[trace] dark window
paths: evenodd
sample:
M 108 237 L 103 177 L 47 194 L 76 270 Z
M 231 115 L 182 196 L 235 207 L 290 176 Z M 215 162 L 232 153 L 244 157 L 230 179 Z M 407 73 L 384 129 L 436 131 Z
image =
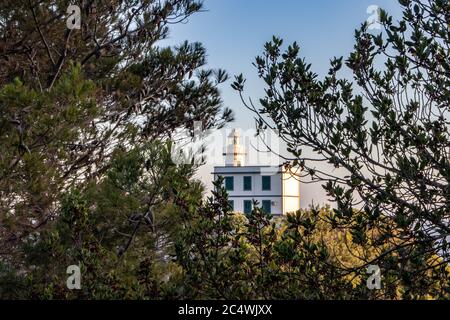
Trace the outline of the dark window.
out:
M 244 200 L 244 213 L 246 214 L 250 214 L 252 211 L 252 201 L 250 200 Z
M 234 189 L 234 177 L 225 177 L 225 189 L 229 191 L 233 191 Z
M 270 214 L 271 212 L 271 200 L 263 200 L 262 203 L 262 210 L 265 212 Z
M 234 201 L 233 200 L 229 200 L 228 202 L 230 210 L 230 211 L 234 211 Z
M 248 191 L 252 190 L 252 177 L 250 176 L 244 176 L 243 178 L 243 182 L 244 184 L 243 189 L 244 191 Z
M 262 190 L 271 190 L 271 176 L 262 176 Z

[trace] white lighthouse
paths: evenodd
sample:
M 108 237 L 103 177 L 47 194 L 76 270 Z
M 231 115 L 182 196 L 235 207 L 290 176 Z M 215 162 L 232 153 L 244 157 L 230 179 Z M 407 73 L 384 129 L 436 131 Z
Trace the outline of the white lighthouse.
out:
M 223 154 L 225 157 L 225 166 L 215 166 L 213 174 L 215 180 L 220 176 L 224 178 L 224 185 L 229 195 L 230 205 L 235 212 L 250 213 L 253 208 L 253 200 L 257 201 L 263 210 L 274 215 L 281 215 L 290 212 L 294 212 L 300 209 L 300 181 L 290 173 L 280 166 L 275 167 L 267 165 L 253 165 L 249 166 L 245 165 L 246 150 L 241 144 L 241 138 L 238 130 L 234 129 L 228 137 L 228 143 Z
M 225 156 L 225 162 L 226 166 L 240 167 L 244 165 L 245 155 L 246 155 L 244 147 L 240 143 L 240 136 L 239 132 L 234 128 L 231 133 L 228 137 L 228 144 L 226 148 L 226 152 L 222 154 Z

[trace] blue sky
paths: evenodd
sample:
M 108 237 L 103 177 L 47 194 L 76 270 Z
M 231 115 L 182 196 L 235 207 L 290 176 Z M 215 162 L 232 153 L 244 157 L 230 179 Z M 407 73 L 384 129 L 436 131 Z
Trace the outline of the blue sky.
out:
M 207 11 L 193 15 L 186 24 L 174 25 L 165 44 L 177 44 L 185 40 L 201 42 L 206 48 L 208 56 L 208 67 L 225 69 L 231 76 L 241 73 L 247 78 L 246 87 L 246 95 L 256 101 L 263 96 L 264 83 L 258 78 L 252 63 L 257 55 L 262 53 L 263 45 L 274 35 L 284 38 L 285 45 L 297 40 L 301 49 L 300 54 L 312 65 L 312 69 L 321 76 L 328 71 L 330 59 L 336 56 L 348 56 L 354 45 L 354 30 L 371 15 L 366 11 L 370 5 L 376 5 L 386 10 L 395 17 L 401 17 L 400 8 L 396 0 L 254 0 L 205 0 L 204 4 Z M 254 126 L 253 115 L 243 107 L 238 95 L 230 86 L 231 79 L 221 87 L 225 105 L 235 111 L 236 121 L 228 127 L 238 127 L 245 130 Z M 313 198 L 315 203 L 324 203 L 323 195 L 318 196 L 321 187 L 308 185 L 305 190 L 313 190 L 303 197 L 302 206 L 307 206 Z M 204 181 L 209 179 L 210 168 L 204 168 L 201 174 Z M 352 76 L 344 71 L 343 76 Z

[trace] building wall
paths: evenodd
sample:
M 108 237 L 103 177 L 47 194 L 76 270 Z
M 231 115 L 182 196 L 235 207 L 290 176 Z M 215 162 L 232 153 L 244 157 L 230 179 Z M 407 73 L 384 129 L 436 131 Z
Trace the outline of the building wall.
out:
M 269 167 L 257 166 L 235 167 L 229 166 L 227 167 L 215 167 L 214 174 L 214 179 L 217 179 L 219 175 L 225 177 L 230 176 L 234 176 L 234 190 L 228 191 L 229 195 L 229 200 L 234 200 L 234 211 L 243 213 L 244 209 L 243 200 L 249 200 L 256 199 L 261 207 L 262 200 L 269 200 L 272 202 L 271 209 L 272 214 L 281 214 L 286 210 L 283 210 L 282 183 L 282 173 L 279 171 L 270 170 Z M 262 177 L 263 175 L 271 176 L 271 190 L 262 190 Z M 244 176 L 252 176 L 252 189 L 249 191 L 244 190 Z M 287 201 L 291 208 L 292 206 L 290 201 Z
M 262 206 L 262 200 L 269 200 L 274 202 L 275 203 L 271 205 L 271 213 L 275 215 L 280 214 L 281 214 L 282 210 L 281 205 L 281 197 L 236 197 L 230 196 L 229 199 L 230 200 L 234 201 L 234 210 L 232 211 L 244 213 L 244 200 L 253 200 L 253 199 L 259 202 L 259 206 Z
M 283 199 L 282 197 L 283 207 L 283 214 L 287 214 L 287 213 L 296 211 L 300 209 L 300 181 L 287 172 L 283 172 L 282 177 L 282 187 L 283 193 L 282 191 Z

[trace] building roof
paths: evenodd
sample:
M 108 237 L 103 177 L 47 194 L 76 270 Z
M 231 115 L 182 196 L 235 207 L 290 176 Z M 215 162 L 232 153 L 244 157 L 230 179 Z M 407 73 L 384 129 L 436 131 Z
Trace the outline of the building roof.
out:
M 249 174 L 254 173 L 252 174 L 267 173 L 278 173 L 285 172 L 284 168 L 280 165 L 276 166 L 262 165 L 260 166 L 215 166 L 214 168 L 214 172 L 211 173 L 214 174 L 224 173 L 231 174 L 241 174 L 245 173 Z

